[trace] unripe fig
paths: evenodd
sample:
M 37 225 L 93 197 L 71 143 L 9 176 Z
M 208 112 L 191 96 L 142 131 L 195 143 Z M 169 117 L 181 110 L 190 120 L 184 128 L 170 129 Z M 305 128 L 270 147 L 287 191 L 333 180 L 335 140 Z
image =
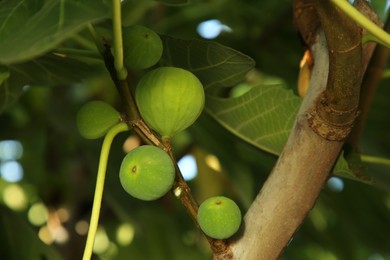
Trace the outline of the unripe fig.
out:
M 105 135 L 110 128 L 118 123 L 120 119 L 120 113 L 108 104 L 102 101 L 90 101 L 81 107 L 78 112 L 76 117 L 76 121 L 78 129 L 81 135 L 82 136 L 87 139 L 96 139 L 101 137 Z
M 197 216 L 198 222 L 201 228 L 205 234 L 212 238 L 217 239 L 226 239 L 230 237 L 237 232 L 240 226 L 241 222 L 241 213 L 239 208 L 236 203 L 232 200 L 226 197 L 221 196 L 218 196 L 207 199 L 199 207 Z
M 141 115 L 148 125 L 164 137 L 170 137 L 192 125 L 199 116 L 204 108 L 205 98 L 203 86 L 196 76 L 190 72 L 181 68 L 169 67 L 160 67 L 145 74 L 141 79 L 136 88 L 136 102 Z
M 123 41 L 124 63 L 127 69 L 145 69 L 150 67 L 156 64 L 160 59 L 162 55 L 163 49 L 163 45 L 161 39 L 157 33 L 150 29 L 143 26 L 135 25 L 124 28 L 122 33 L 123 37 Z
M 169 155 L 160 148 L 150 145 L 144 145 L 131 150 L 125 157 L 122 162 L 119 175 L 121 184 L 127 193 L 136 198 L 148 201 L 158 199 L 167 193 L 172 187 L 175 177 L 175 167 Z

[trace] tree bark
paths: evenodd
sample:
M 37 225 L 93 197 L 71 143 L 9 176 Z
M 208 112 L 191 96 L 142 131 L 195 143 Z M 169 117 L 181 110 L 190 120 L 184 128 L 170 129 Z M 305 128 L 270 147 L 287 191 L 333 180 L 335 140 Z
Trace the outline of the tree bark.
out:
M 241 233 L 230 240 L 230 250 L 224 254 L 215 255 L 215 259 L 228 259 L 263 260 L 277 259 L 281 254 L 314 205 L 329 174 L 342 148 L 344 141 L 351 129 L 356 116 L 362 75 L 370 59 L 373 50 L 372 46 L 361 49 L 361 36 L 356 24 L 349 22 L 337 9 L 319 0 L 297 0 L 298 5 L 306 9 L 302 9 L 303 13 L 297 12 L 298 16 L 302 14 L 305 20 L 316 20 L 315 16 L 306 13 L 307 10 L 312 11 L 316 8 L 317 12 L 323 12 L 319 15 L 320 27 L 316 34 L 311 31 L 318 25 L 303 28 L 307 33 L 303 38 L 309 45 L 314 60 L 314 64 L 308 92 L 303 101 L 287 143 L 274 168 L 266 182 L 254 201 L 244 218 L 244 227 Z M 337 26 L 347 25 L 345 29 L 338 27 L 333 35 L 332 18 L 340 22 Z M 346 37 L 348 42 L 340 45 L 336 39 Z M 313 124 L 313 117 L 319 117 L 318 121 Z M 321 129 L 315 129 L 319 125 L 327 125 Z M 353 31 L 353 36 L 348 35 L 349 30 Z M 337 132 L 337 136 L 332 135 L 333 131 Z M 352 59 L 354 64 L 349 67 Z
M 312 51 L 315 61 L 309 90 L 298 113 L 296 121 L 287 143 L 275 167 L 244 218 L 245 226 L 242 235 L 231 243 L 231 248 L 233 259 L 259 260 L 264 259 L 277 259 L 313 206 L 342 147 L 342 142 L 330 141 L 318 136 L 308 125 L 307 117 L 311 109 L 316 104 L 319 94 L 325 90 L 328 76 L 328 61 L 328 53 L 325 38 L 322 33 L 313 46 Z

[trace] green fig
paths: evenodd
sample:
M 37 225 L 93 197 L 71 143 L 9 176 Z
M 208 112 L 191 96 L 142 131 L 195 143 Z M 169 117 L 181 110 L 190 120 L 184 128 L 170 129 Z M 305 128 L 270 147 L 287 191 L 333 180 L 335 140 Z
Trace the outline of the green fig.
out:
M 217 239 L 226 239 L 230 237 L 235 234 L 238 230 L 241 224 L 241 212 L 239 208 L 236 203 L 232 200 L 226 197 L 221 196 L 217 196 L 208 199 L 203 202 L 200 206 L 198 210 L 197 219 L 201 229 L 207 235 L 212 238 Z
M 205 96 L 203 86 L 197 77 L 192 73 L 184 69 L 172 67 L 160 67 L 145 74 L 141 79 L 136 88 L 136 102 L 141 115 L 148 125 L 162 136 L 169 138 L 193 124 L 200 115 L 204 107 L 205 101 Z
M 150 145 L 144 145 L 131 150 L 125 157 L 122 162 L 119 175 L 121 184 L 125 191 L 135 198 L 148 201 L 158 199 L 167 193 L 171 188 L 174 182 L 175 176 L 175 167 L 171 159 L 167 153 L 160 148 Z
M 150 67 L 156 64 L 160 59 L 162 55 L 163 49 L 163 45 L 161 39 L 157 33 L 150 29 L 143 26 L 137 25 L 132 25 L 134 26 L 125 27 L 122 32 L 123 37 L 123 41 L 124 63 L 126 68 L 131 69 L 145 69 Z
M 87 139 L 96 139 L 101 137 L 105 135 L 110 128 L 115 125 L 120 121 L 120 113 L 111 106 L 105 102 L 101 101 L 90 101 L 81 107 L 78 112 L 76 117 L 76 121 L 78 129 L 81 135 L 82 136 Z

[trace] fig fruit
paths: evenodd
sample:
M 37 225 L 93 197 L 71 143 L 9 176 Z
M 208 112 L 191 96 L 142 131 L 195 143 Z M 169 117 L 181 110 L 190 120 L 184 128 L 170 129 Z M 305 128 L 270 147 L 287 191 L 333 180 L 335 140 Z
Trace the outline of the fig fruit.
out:
M 135 198 L 148 201 L 158 199 L 167 193 L 171 188 L 174 182 L 175 176 L 175 167 L 169 155 L 160 148 L 150 145 L 144 145 L 131 150 L 125 157 L 122 162 L 119 175 L 121 184 L 125 191 Z
M 111 106 L 105 102 L 101 101 L 90 101 L 82 106 L 79 110 L 76 117 L 76 121 L 78 129 L 81 135 L 82 136 L 87 139 L 96 139 L 101 137 L 105 135 L 110 128 L 115 125 L 120 121 L 120 113 Z
M 241 224 L 241 212 L 239 208 L 236 203 L 232 200 L 226 197 L 220 196 L 216 196 L 205 200 L 199 207 L 197 217 L 200 227 L 205 234 L 212 238 L 217 239 L 226 239 L 230 237 L 237 232 Z
M 164 137 L 170 137 L 192 125 L 199 116 L 204 108 L 205 96 L 203 86 L 197 77 L 189 71 L 180 68 L 170 67 L 160 67 L 145 74 L 141 79 L 136 88 L 136 102 L 141 115 L 148 125 Z
M 160 59 L 162 55 L 163 49 L 163 45 L 161 39 L 157 33 L 150 29 L 143 26 L 137 25 L 132 25 L 134 26 L 125 27 L 122 32 L 123 37 L 123 41 L 124 63 L 126 68 L 131 69 L 145 69 L 150 67 L 156 64 Z

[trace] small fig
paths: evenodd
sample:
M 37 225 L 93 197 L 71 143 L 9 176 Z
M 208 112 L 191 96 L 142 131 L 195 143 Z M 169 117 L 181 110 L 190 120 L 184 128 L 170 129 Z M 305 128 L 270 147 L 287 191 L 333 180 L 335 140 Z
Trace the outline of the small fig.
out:
M 163 49 L 163 45 L 161 39 L 157 33 L 150 29 L 143 26 L 137 25 L 126 27 L 122 31 L 123 39 L 124 63 L 127 69 L 145 69 L 150 67 L 156 64 L 160 59 L 162 55 Z
M 120 113 L 108 104 L 102 101 L 90 101 L 81 107 L 78 112 L 76 117 L 76 121 L 78 129 L 81 135 L 82 136 L 87 139 L 96 139 L 101 137 L 105 135 L 110 128 L 115 125 L 120 121 Z
M 241 213 L 239 208 L 236 203 L 232 200 L 226 197 L 220 196 L 216 196 L 205 200 L 199 207 L 197 217 L 200 227 L 205 234 L 212 238 L 217 239 L 226 239 L 230 237 L 235 234 L 238 230 L 240 226 L 241 222 Z
M 192 125 L 199 116 L 204 108 L 205 98 L 203 86 L 197 77 L 189 71 L 180 68 L 170 67 L 160 67 L 145 74 L 141 79 L 136 88 L 136 102 L 141 115 L 148 125 L 164 137 L 170 137 Z
M 122 162 L 119 175 L 121 184 L 127 193 L 136 198 L 148 201 L 158 199 L 167 193 L 171 188 L 174 182 L 175 176 L 175 167 L 169 155 L 160 148 L 150 145 L 144 145 L 131 150 L 125 157 Z

